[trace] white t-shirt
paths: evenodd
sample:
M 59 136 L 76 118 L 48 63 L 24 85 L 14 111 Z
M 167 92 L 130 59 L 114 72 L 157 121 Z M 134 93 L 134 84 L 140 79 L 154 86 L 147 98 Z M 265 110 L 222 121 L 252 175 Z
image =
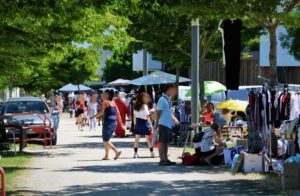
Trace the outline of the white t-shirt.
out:
M 143 107 L 144 108 L 139 111 L 135 111 L 135 115 L 137 119 L 138 118 L 142 119 L 147 120 L 147 118 L 150 114 L 147 104 L 146 106 L 144 103 Z
M 202 138 L 201 142 L 199 142 L 199 147 L 201 148 L 201 152 L 207 152 L 213 150 L 215 148 L 213 140 L 214 138 L 215 130 L 214 130 L 210 128 L 204 131 L 204 134 Z

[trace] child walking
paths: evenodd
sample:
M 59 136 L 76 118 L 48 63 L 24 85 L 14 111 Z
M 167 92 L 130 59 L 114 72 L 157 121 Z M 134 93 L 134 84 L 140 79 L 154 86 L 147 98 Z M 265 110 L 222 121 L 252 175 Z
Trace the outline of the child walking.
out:
M 94 117 L 97 113 L 98 112 L 98 108 L 97 95 L 93 95 L 91 98 L 90 103 L 88 105 L 88 116 L 93 117 L 95 118 L 90 118 L 90 124 L 89 122 L 90 130 L 90 131 L 94 130 L 95 132 L 97 125 L 97 121 L 96 117 Z
M 134 132 L 135 136 L 134 149 L 134 158 L 138 158 L 138 151 L 139 141 L 141 137 L 141 136 L 145 136 L 147 141 L 151 156 L 151 158 L 154 158 L 155 156 L 153 151 L 153 147 L 149 137 L 151 132 L 152 130 L 153 132 L 153 128 L 148 107 L 151 101 L 150 95 L 149 94 L 144 92 L 139 95 L 138 96 L 136 102 L 134 106 L 134 116 L 135 114 L 134 123 L 135 127 Z

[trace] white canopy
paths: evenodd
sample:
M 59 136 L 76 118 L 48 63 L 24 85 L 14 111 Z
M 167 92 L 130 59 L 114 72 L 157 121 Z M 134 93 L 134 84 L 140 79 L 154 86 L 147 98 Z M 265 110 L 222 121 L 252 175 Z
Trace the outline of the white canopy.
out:
M 176 75 L 171 74 L 160 71 L 156 71 L 148 75 L 135 79 L 130 81 L 129 84 L 141 86 L 142 85 L 152 85 L 163 84 L 172 83 L 176 83 Z M 181 77 L 179 77 L 179 83 L 188 82 L 192 81 L 191 80 L 187 78 Z
M 117 79 L 117 80 L 111 82 L 106 85 L 108 86 L 124 86 L 129 84 L 130 80 L 121 79 Z

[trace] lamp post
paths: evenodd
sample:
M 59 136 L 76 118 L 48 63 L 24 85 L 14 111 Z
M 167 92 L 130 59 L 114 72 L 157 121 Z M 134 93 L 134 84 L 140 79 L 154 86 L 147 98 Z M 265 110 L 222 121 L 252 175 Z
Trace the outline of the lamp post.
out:
M 191 118 L 192 124 L 197 123 L 198 123 L 199 117 L 198 105 L 199 101 L 199 66 L 200 60 L 199 56 L 200 52 L 199 42 L 200 44 L 199 37 L 199 19 L 193 19 L 191 23 L 192 27 L 192 41 L 191 45 L 192 49 L 191 66 L 191 86 L 192 94 L 191 101 L 192 99 L 191 106 Z M 198 128 L 194 128 L 195 133 L 199 132 L 198 131 Z
M 146 50 L 144 48 L 143 50 L 143 76 L 148 75 L 148 55 Z

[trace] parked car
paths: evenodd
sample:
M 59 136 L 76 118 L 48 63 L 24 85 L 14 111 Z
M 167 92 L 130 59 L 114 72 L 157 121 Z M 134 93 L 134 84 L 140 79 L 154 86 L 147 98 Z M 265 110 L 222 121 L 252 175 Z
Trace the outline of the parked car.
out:
M 4 123 L 10 124 L 19 123 L 26 126 L 30 127 L 29 132 L 27 132 L 27 137 L 34 138 L 43 138 L 45 129 L 40 128 L 44 126 L 45 122 L 46 124 L 52 132 L 52 145 L 57 145 L 57 130 L 53 130 L 53 120 L 54 116 L 51 113 L 51 111 L 43 100 L 37 97 L 19 97 L 17 98 L 11 98 L 6 101 L 3 106 L 0 114 L 2 119 L 6 119 Z M 46 133 L 49 134 L 50 130 L 46 130 Z

